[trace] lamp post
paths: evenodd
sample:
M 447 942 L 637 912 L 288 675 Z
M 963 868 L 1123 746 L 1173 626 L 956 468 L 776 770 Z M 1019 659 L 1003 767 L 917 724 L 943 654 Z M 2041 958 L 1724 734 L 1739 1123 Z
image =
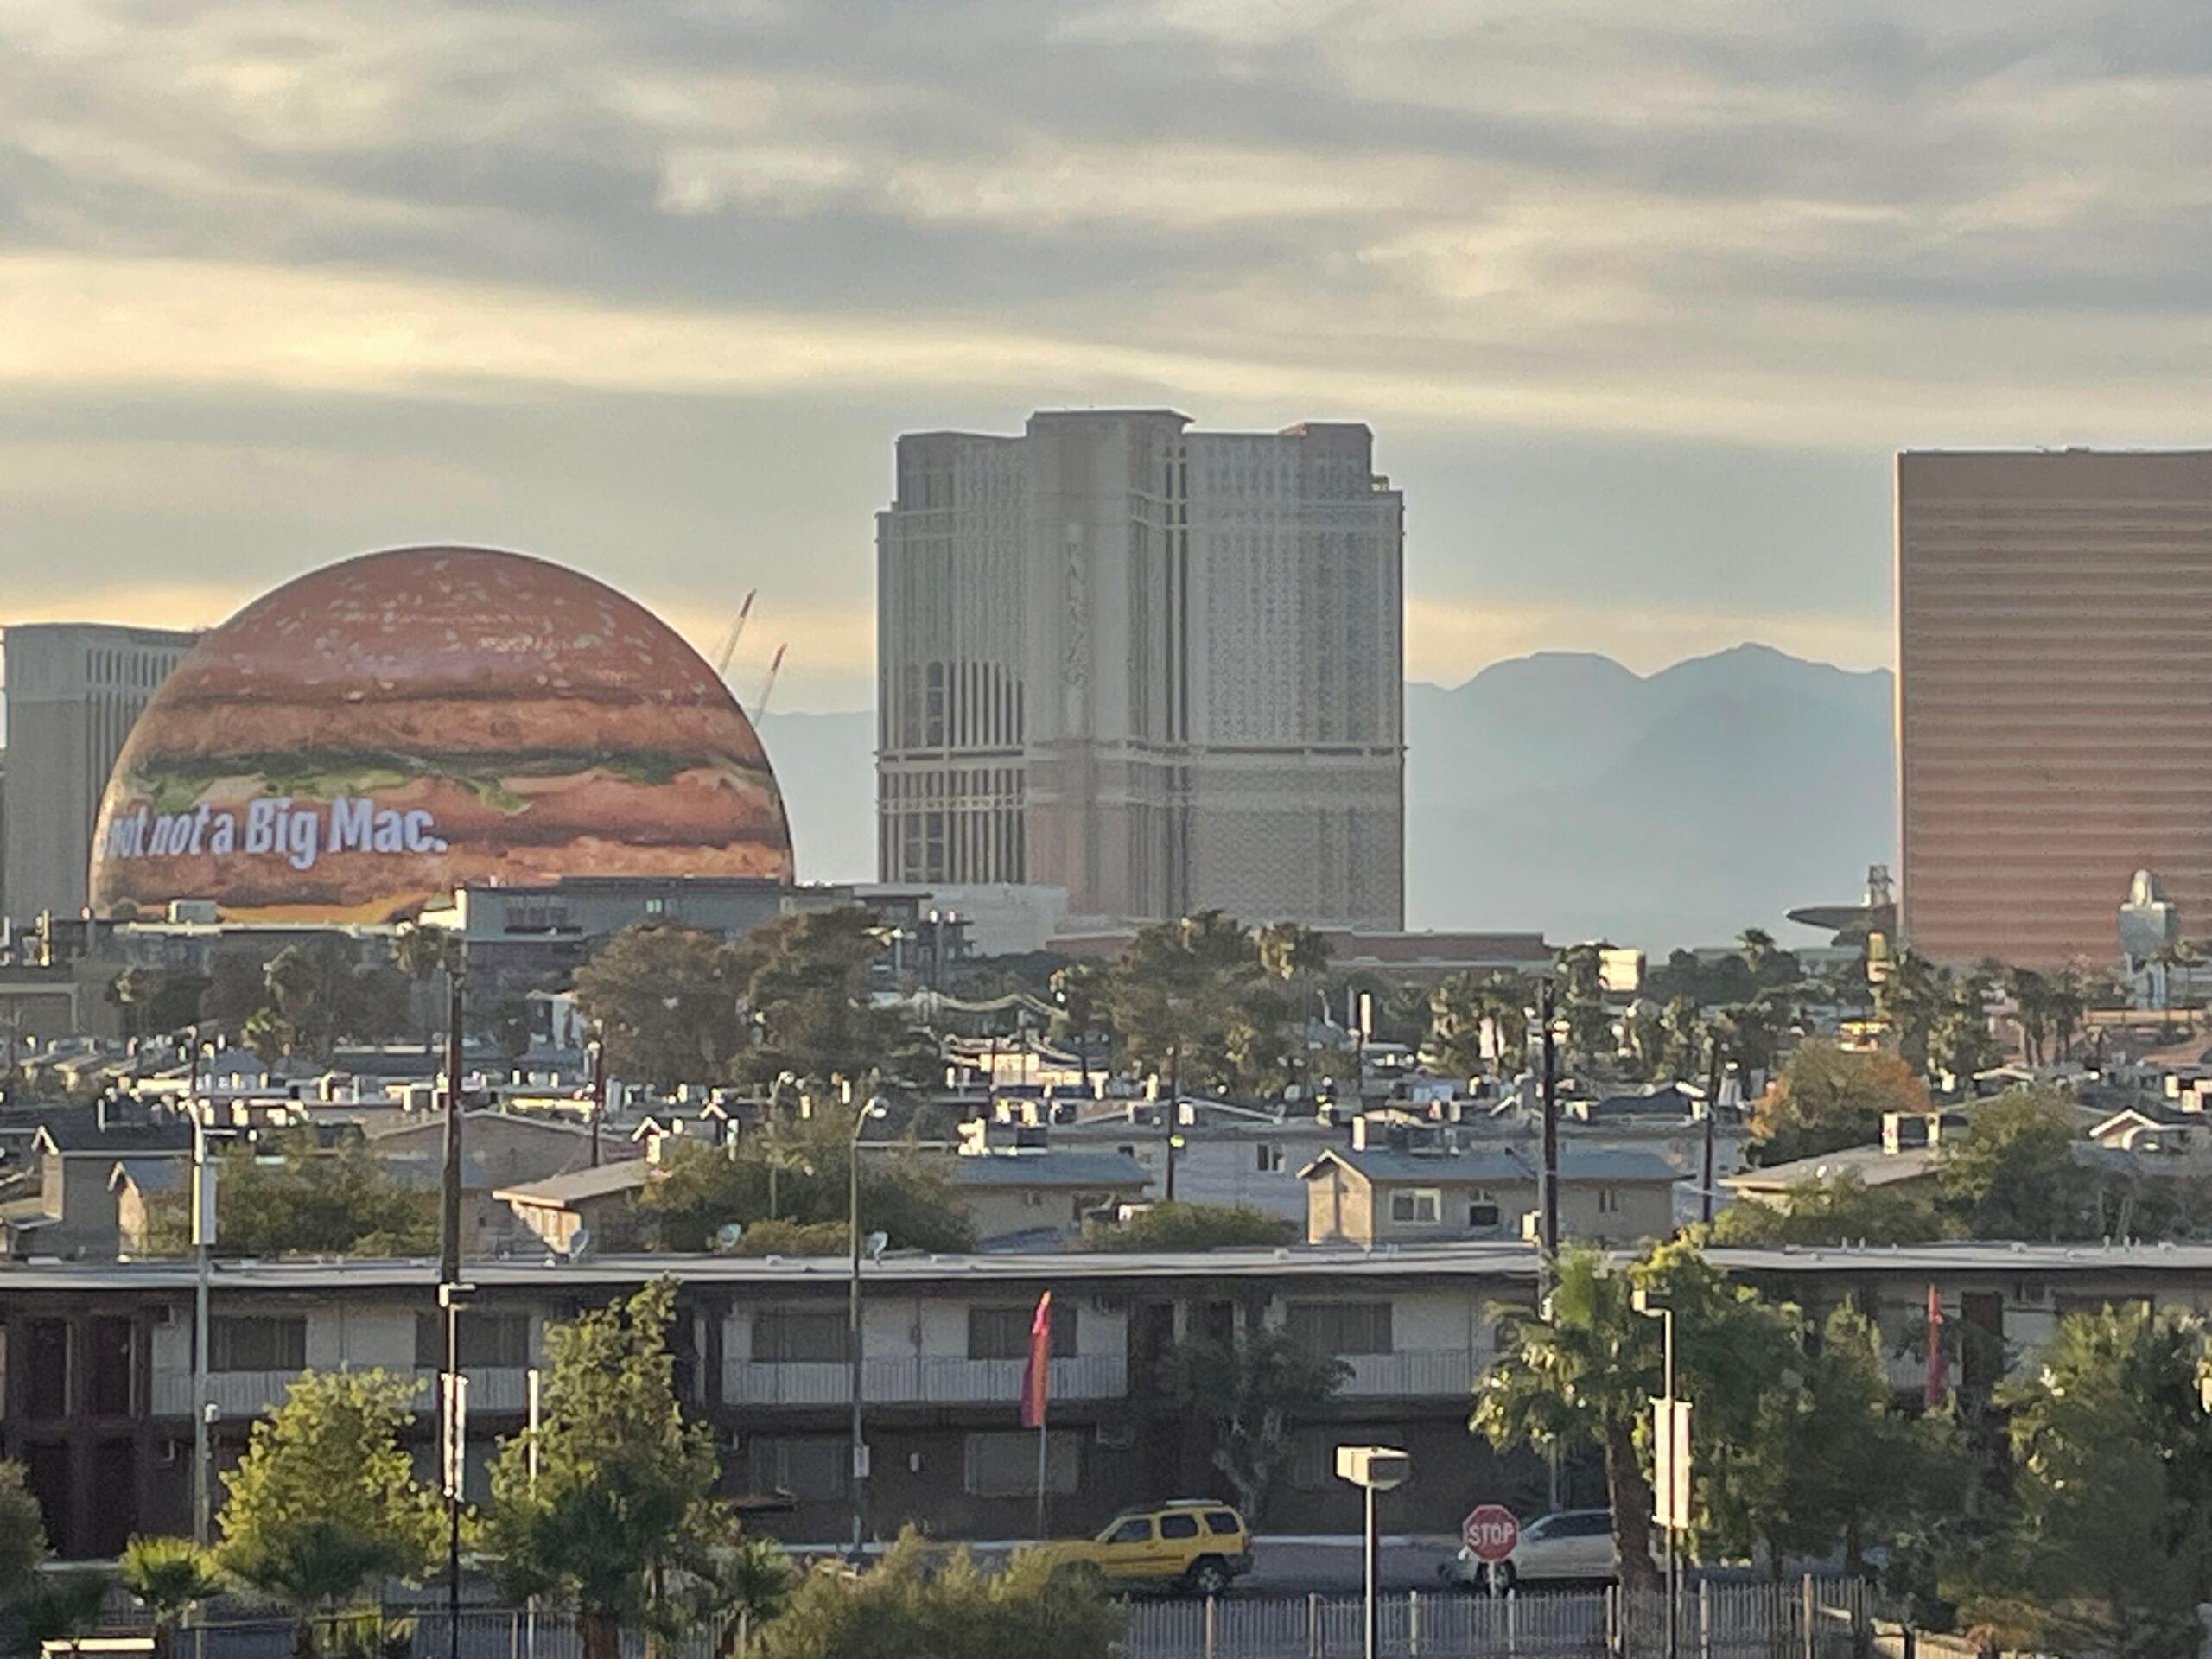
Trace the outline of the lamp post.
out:
M 849 1154 L 849 1237 L 850 1250 L 847 1341 L 849 1370 L 852 1519 L 852 1564 L 860 1567 L 865 1535 L 869 1459 L 863 1432 L 861 1277 L 862 1243 L 860 1230 L 860 1191 L 859 1155 L 862 1135 L 869 1122 L 887 1116 L 887 1105 L 880 1094 L 872 1093 L 855 1112 Z
M 779 1217 L 779 1180 L 780 1154 L 772 1140 L 767 1147 L 767 1218 L 772 1221 Z M 780 1126 L 780 1102 L 782 1092 L 787 1084 L 795 1084 L 798 1080 L 794 1073 L 787 1070 L 779 1072 L 772 1082 L 768 1102 L 766 1129 L 772 1135 Z
M 1392 1490 L 1403 1484 L 1410 1476 L 1410 1458 L 1404 1451 L 1382 1446 L 1339 1446 L 1336 1450 L 1335 1470 L 1338 1478 L 1363 1489 L 1364 1499 L 1363 1556 L 1363 1659 L 1379 1659 L 1381 1649 L 1379 1586 L 1379 1541 L 1376 1496 L 1378 1491 Z
M 200 1084 L 201 1059 L 212 1053 L 212 1046 L 203 1046 L 194 1027 L 189 1071 L 188 1108 L 192 1116 L 191 1239 L 194 1261 L 194 1390 L 193 1395 L 194 1441 L 193 1497 L 194 1542 L 205 1548 L 210 1538 L 211 1400 L 209 1396 L 211 1257 L 216 1227 L 216 1173 L 208 1162 L 205 1116 Z
M 1662 1322 L 1662 1398 L 1656 1403 L 1655 1517 L 1662 1523 L 1667 1614 L 1664 1659 L 1678 1659 L 1679 1565 L 1675 1529 L 1680 1521 L 1677 1491 L 1687 1485 L 1687 1471 L 1681 1466 L 1688 1455 L 1683 1414 L 1678 1410 L 1675 1383 L 1675 1310 L 1656 1300 L 1641 1287 L 1632 1293 L 1632 1306 L 1637 1313 Z
M 458 1334 L 461 1309 L 474 1294 L 474 1286 L 448 1281 L 437 1287 L 444 1330 L 444 1368 L 442 1378 L 443 1480 L 448 1525 L 446 1573 L 448 1624 L 448 1659 L 458 1659 L 461 1585 L 461 1523 L 465 1480 L 466 1382 L 461 1365 Z M 533 1440 L 531 1457 L 537 1454 Z
M 590 1167 L 599 1167 L 601 1162 L 601 1128 L 606 1109 L 606 1080 L 603 1039 L 595 1036 L 586 1044 L 586 1051 L 588 1062 L 591 1093 L 589 1160 Z

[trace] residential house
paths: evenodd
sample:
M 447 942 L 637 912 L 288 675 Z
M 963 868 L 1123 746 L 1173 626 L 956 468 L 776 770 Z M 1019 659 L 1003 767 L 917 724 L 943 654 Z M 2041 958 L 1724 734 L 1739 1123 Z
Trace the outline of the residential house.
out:
M 121 1248 L 118 1193 L 111 1183 L 118 1159 L 127 1155 L 142 1160 L 189 1160 L 191 1128 L 180 1119 L 169 1116 L 121 1122 L 104 1105 L 61 1110 L 43 1120 L 32 1135 L 30 1154 L 37 1171 L 35 1183 L 26 1173 L 9 1190 L 14 1195 L 0 1199 L 0 1234 L 4 1234 L 7 1257 L 115 1258 Z
M 1055 1249 L 1081 1230 L 1085 1221 L 1095 1216 L 1110 1216 L 1119 1205 L 1137 1200 L 1145 1195 L 1150 1178 L 1132 1155 L 1123 1151 L 1070 1151 L 1046 1147 L 982 1151 L 964 1154 L 950 1160 L 950 1173 L 959 1196 L 969 1210 L 979 1247 L 985 1249 L 1025 1247 Z
M 574 1170 L 494 1191 L 491 1196 L 511 1213 L 516 1243 L 533 1240 L 563 1255 L 575 1251 L 580 1236 L 601 1249 L 618 1248 L 637 1242 L 639 1206 L 646 1187 L 662 1173 L 657 1162 L 640 1158 L 628 1158 L 618 1162 Z
M 1433 1141 L 1331 1149 L 1300 1171 L 1308 1198 L 1307 1242 L 1375 1246 L 1438 1241 L 1515 1239 L 1533 1235 L 1541 1198 L 1539 1156 L 1527 1148 L 1481 1144 L 1471 1147 Z M 1674 1189 L 1681 1176 L 1663 1160 L 1651 1154 L 1561 1148 L 1559 1163 L 1559 1214 L 1561 1241 L 1611 1245 L 1668 1236 L 1675 1230 Z

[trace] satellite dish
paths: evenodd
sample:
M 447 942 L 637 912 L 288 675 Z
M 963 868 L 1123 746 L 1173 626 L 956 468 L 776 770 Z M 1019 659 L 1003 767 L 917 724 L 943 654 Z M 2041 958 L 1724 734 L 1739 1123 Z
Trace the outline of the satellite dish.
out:
M 579 1225 L 570 1236 L 567 1251 L 568 1259 L 573 1262 L 582 1260 L 587 1254 L 593 1242 L 591 1230 L 587 1225 Z
M 743 1229 L 741 1224 L 732 1222 L 722 1224 L 716 1231 L 714 1240 L 714 1248 L 718 1254 L 728 1254 L 736 1250 L 742 1239 Z
M 865 1251 L 872 1262 L 879 1262 L 888 1244 L 888 1236 L 886 1232 L 879 1230 L 867 1234 L 864 1243 Z

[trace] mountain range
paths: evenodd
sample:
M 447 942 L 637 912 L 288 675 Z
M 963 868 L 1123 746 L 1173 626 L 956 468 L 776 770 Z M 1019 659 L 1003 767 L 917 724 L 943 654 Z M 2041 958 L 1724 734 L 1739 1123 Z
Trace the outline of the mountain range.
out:
M 1725 943 L 1748 925 L 1767 927 L 1787 943 L 1819 943 L 1819 936 L 1783 923 L 1789 907 L 1856 899 L 1868 864 L 1891 861 L 1894 833 L 1891 675 L 1885 671 L 1850 671 L 1748 644 L 1642 676 L 1599 654 L 1546 652 L 1494 664 L 1455 689 L 1414 682 L 1406 686 L 1408 926 L 1541 931 L 1556 942 L 1601 937 L 1660 953 L 1676 945 Z M 862 713 L 767 715 L 760 728 L 787 800 L 803 880 L 867 880 L 874 875 L 873 715 Z

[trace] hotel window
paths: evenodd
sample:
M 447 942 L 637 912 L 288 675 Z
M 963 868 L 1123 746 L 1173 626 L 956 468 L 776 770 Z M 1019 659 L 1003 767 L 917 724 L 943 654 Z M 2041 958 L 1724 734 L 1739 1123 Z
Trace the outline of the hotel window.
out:
M 789 1309 L 762 1310 L 753 1316 L 751 1359 L 758 1363 L 830 1363 L 847 1360 L 848 1319 L 845 1312 Z
M 1385 1300 L 1362 1302 L 1306 1302 L 1291 1304 L 1287 1310 L 1286 1332 L 1301 1347 L 1313 1353 L 1336 1356 L 1394 1352 L 1392 1305 Z
M 1596 1204 L 1599 1213 L 1609 1215 L 1619 1213 L 1621 1207 L 1621 1194 L 1617 1187 L 1607 1185 L 1598 1187 L 1596 1194 Z
M 1034 1314 L 1034 1304 L 997 1306 L 971 1306 L 968 1311 L 968 1357 L 973 1360 L 1027 1359 Z M 1076 1353 L 1076 1313 L 1073 1305 L 1056 1299 L 1051 1309 L 1050 1357 L 1072 1357 Z
M 526 1369 L 530 1364 L 530 1315 L 520 1313 L 494 1313 L 470 1310 L 461 1314 L 457 1332 L 460 1363 L 463 1370 Z M 418 1369 L 437 1370 L 444 1364 L 443 1316 L 437 1312 L 420 1311 L 416 1318 L 416 1363 Z
M 210 1370 L 218 1372 L 297 1372 L 305 1370 L 307 1322 L 304 1315 L 281 1317 L 214 1317 L 209 1324 Z
M 1393 1223 L 1411 1224 L 1432 1224 L 1437 1221 L 1440 1209 L 1440 1192 L 1437 1189 L 1403 1189 L 1392 1192 L 1389 1197 L 1389 1215 Z

